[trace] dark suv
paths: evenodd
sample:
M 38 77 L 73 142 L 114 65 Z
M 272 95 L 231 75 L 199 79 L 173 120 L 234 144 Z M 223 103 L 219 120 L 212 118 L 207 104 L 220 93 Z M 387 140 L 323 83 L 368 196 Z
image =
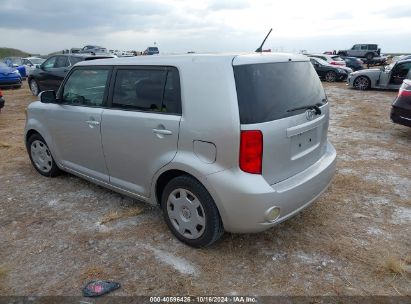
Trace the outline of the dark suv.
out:
M 145 55 L 152 55 L 159 54 L 159 50 L 158 47 L 149 47 L 142 53 Z
M 100 56 L 80 54 L 61 54 L 49 57 L 46 61 L 37 68 L 33 70 L 28 78 L 28 83 L 31 91 L 33 95 L 37 96 L 41 91 L 49 90 L 53 90 L 57 91 L 61 83 L 68 72 L 73 65 L 81 61 L 98 59 L 109 58 L 113 57 L 108 55 L 106 56 L 104 55 Z

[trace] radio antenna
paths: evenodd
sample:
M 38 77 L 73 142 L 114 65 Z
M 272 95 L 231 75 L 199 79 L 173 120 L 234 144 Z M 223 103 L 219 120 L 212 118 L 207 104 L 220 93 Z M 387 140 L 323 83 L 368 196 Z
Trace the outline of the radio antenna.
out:
M 272 30 L 272 27 L 270 30 L 263 41 L 259 48 L 257 48 L 255 52 L 260 52 L 260 54 L 263 50 L 262 49 L 265 42 L 270 34 Z

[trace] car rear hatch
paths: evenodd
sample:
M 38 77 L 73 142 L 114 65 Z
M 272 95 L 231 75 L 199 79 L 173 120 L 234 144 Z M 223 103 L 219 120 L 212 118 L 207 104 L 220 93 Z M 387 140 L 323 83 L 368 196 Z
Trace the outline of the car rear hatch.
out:
M 311 63 L 300 56 L 293 60 L 287 58 L 284 62 L 262 62 L 250 63 L 250 60 L 242 60 L 240 55 L 233 60 L 233 67 L 236 85 L 240 119 L 240 127 L 242 135 L 247 130 L 257 130 L 262 132 L 262 175 L 271 185 L 282 181 L 306 169 L 319 160 L 326 150 L 327 135 L 329 116 L 327 99 L 320 81 Z

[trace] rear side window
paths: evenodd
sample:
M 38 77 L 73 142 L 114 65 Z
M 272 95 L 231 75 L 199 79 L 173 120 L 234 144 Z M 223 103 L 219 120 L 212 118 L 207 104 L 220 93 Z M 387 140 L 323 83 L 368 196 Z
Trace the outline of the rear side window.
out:
M 58 56 L 54 66 L 56 68 L 60 68 L 67 67 L 71 64 L 69 64 L 68 57 L 66 56 Z
M 117 71 L 112 101 L 112 107 L 121 109 L 154 112 L 160 112 L 174 114 L 181 114 L 181 103 L 179 77 L 177 70 L 173 69 L 168 70 L 164 69 L 160 70 L 148 69 L 121 69 Z
M 318 76 L 310 62 L 286 62 L 282 63 L 267 63 L 233 66 L 234 72 L 241 124 L 247 124 L 260 123 L 284 118 L 304 112 L 306 109 L 294 110 L 297 108 L 315 105 L 321 105 L 326 103 L 326 97 Z
M 79 57 L 75 57 L 74 56 L 70 57 L 71 66 L 72 65 L 74 65 L 79 62 L 83 61 L 83 59 Z
M 103 105 L 104 95 L 107 83 L 107 79 L 109 74 L 109 69 L 77 69 L 70 75 L 63 88 L 62 95 L 62 103 L 72 105 L 91 106 L 98 107 Z

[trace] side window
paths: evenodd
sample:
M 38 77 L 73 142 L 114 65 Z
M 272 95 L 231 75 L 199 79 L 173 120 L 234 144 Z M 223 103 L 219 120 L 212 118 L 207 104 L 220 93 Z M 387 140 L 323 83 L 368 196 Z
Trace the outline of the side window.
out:
M 181 109 L 181 96 L 179 74 L 177 68 L 173 68 L 167 71 L 167 76 L 165 86 L 164 97 L 163 101 L 162 112 L 177 114 L 181 114 L 182 110 Z
M 164 90 L 164 85 L 167 71 L 163 70 L 123 69 L 117 71 L 112 102 L 112 107 L 117 108 L 145 111 L 158 112 L 162 112 L 162 102 Z
M 98 69 L 89 68 L 85 69 L 76 69 L 70 76 L 66 82 L 62 91 L 62 103 L 72 105 L 95 106 L 102 106 L 103 102 L 104 94 L 106 88 L 107 80 L 109 73 L 109 69 Z
M 43 67 L 46 69 L 54 68 L 54 67 L 56 60 L 56 56 L 52 57 L 48 59 L 44 62 Z
M 68 67 L 69 65 L 68 57 L 66 56 L 57 56 L 57 57 L 54 67 L 57 68 L 61 68 Z
M 368 50 L 368 46 L 366 45 L 361 45 L 361 50 Z
M 72 65 L 74 65 L 79 62 L 80 62 L 84 60 L 80 57 L 75 57 L 74 56 L 70 57 L 71 66 Z
M 360 50 L 361 46 L 362 45 L 354 45 L 352 49 L 355 50 Z

